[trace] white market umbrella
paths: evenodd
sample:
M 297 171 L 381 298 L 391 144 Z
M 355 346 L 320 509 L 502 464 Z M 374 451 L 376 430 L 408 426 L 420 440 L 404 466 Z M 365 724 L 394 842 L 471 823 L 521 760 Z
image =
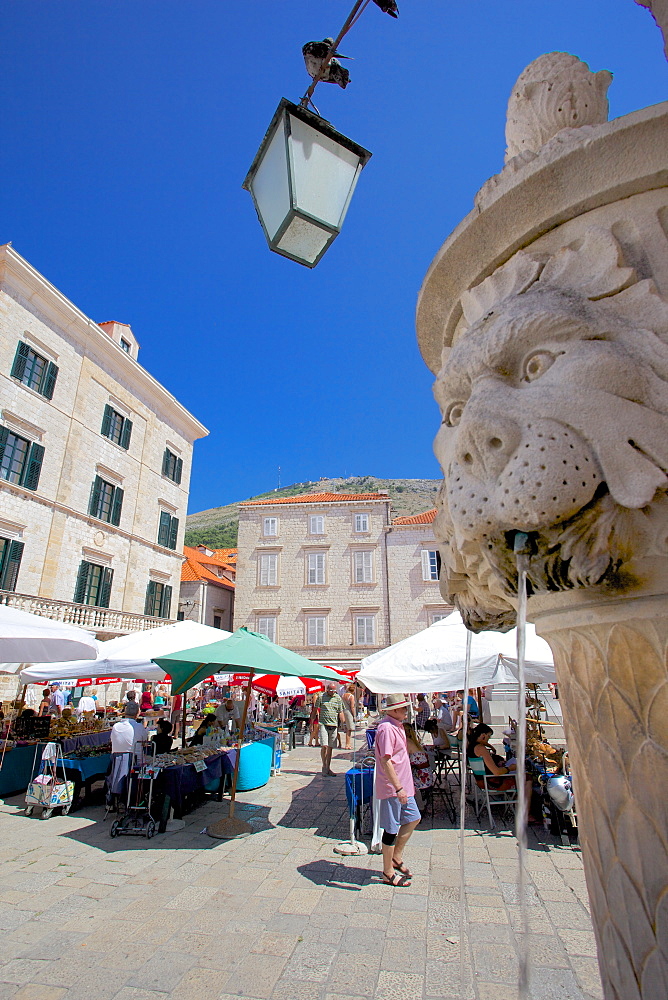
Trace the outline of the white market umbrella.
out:
M 0 605 L 0 660 L 5 671 L 15 673 L 20 664 L 38 661 L 46 663 L 65 660 L 78 661 L 96 655 L 99 643 L 91 633 L 71 624 L 28 613 L 7 605 Z
M 357 679 L 375 693 L 410 693 L 455 690 L 464 688 L 464 669 L 467 630 L 458 611 L 412 636 L 363 659 Z M 471 661 L 469 679 L 469 688 L 517 682 L 516 647 L 516 628 L 507 633 L 487 631 L 472 636 Z M 547 642 L 536 635 L 534 626 L 528 623 L 526 638 L 526 683 L 543 683 L 556 681 L 552 654 Z
M 108 676 L 123 679 L 141 678 L 147 681 L 164 681 L 166 674 L 164 670 L 151 661 L 153 657 L 168 655 L 182 649 L 211 643 L 228 637 L 231 633 L 192 621 L 180 621 L 162 626 L 130 633 L 98 644 L 99 650 L 97 658 L 78 663 L 66 662 L 53 663 L 33 662 L 31 666 L 21 672 L 21 680 L 25 683 L 40 683 L 55 680 Z

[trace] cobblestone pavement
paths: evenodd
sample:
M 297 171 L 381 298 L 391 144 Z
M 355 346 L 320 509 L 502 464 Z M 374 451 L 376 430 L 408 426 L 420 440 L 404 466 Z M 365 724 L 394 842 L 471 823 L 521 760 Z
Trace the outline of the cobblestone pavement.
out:
M 443 997 L 482 1000 L 514 1000 L 521 924 L 516 887 L 516 845 L 508 828 L 494 834 L 469 829 L 466 834 L 466 985 L 462 988 L 459 935 L 460 876 L 457 832 L 445 818 L 416 831 L 406 854 L 415 875 L 410 889 L 391 889 L 380 882 L 379 856 L 339 857 L 331 848 L 348 834 L 343 775 L 351 755 L 335 751 L 336 777 L 320 777 L 318 749 L 298 748 L 284 758 L 284 771 L 264 788 L 241 795 L 238 810 L 254 827 L 254 835 L 235 842 L 214 841 L 200 833 L 208 821 L 227 812 L 227 804 L 207 803 L 187 817 L 185 830 L 153 838 L 110 838 L 101 806 L 45 821 L 23 816 L 23 798 L 8 799 L 0 808 L 0 1000 L 226 1000 L 240 996 L 257 1000 L 425 1000 Z M 602 997 L 580 854 L 542 833 L 529 835 L 528 881 L 532 1000 L 579 1000 Z

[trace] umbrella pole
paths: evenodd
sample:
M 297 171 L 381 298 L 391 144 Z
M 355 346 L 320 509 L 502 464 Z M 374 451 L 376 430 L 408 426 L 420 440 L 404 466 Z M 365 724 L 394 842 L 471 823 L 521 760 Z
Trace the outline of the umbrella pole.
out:
M 187 702 L 188 688 L 183 692 L 182 701 L 182 709 L 181 732 L 182 748 L 186 748 L 186 726 Z
M 251 825 L 234 817 L 237 785 L 243 736 L 245 729 L 254 670 L 250 668 L 239 732 L 239 744 L 235 763 L 228 816 L 207 827 L 207 833 L 210 837 L 218 839 L 231 839 L 238 836 L 242 836 L 252 832 Z

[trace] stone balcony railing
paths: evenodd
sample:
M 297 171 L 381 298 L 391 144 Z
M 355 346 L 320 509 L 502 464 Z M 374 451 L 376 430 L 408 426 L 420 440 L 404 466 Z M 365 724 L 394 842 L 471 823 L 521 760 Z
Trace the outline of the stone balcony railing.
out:
M 65 601 L 61 601 L 0 590 L 0 604 L 14 607 L 20 610 L 78 626 L 96 632 L 111 636 L 124 634 L 170 624 L 171 620 Z

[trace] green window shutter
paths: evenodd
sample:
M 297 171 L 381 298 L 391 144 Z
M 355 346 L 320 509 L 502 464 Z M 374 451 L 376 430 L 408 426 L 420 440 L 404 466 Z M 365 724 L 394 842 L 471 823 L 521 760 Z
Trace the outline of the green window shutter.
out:
M 104 567 L 98 595 L 98 606 L 104 608 L 109 608 L 111 590 L 113 578 L 113 569 L 109 567 Z
M 170 514 L 162 510 L 160 514 L 158 538 L 158 544 L 167 547 L 169 543 L 171 520 Z
M 124 418 L 120 441 L 120 445 L 123 449 L 128 450 L 130 443 L 133 424 L 131 420 Z
M 112 502 L 110 523 L 116 526 L 120 524 L 121 513 L 124 495 L 124 491 L 119 487 L 115 487 Z
M 154 608 L 156 585 L 156 581 L 149 580 L 147 587 L 144 614 L 147 616 L 154 616 Z
M 85 603 L 88 584 L 88 580 L 91 567 L 91 564 L 86 561 L 82 561 L 79 568 L 74 595 L 74 603 L 82 604 Z
M 43 446 L 36 443 L 32 443 L 26 460 L 21 478 L 21 485 L 30 490 L 36 490 L 38 486 L 41 470 L 42 462 L 45 450 Z
M 180 484 L 182 479 L 182 474 L 183 460 L 179 457 L 176 462 L 176 467 L 174 481 L 178 484 Z
M 0 588 L 9 591 L 15 591 L 18 574 L 24 547 L 24 543 L 14 540 L 9 544 L 7 557 L 2 568 L 2 574 L 0 580 Z
M 113 411 L 110 405 L 106 403 L 104 410 L 101 432 L 102 436 L 109 438 L 110 436 L 111 420 Z
M 179 520 L 173 516 L 171 519 L 169 532 L 168 547 L 173 550 L 176 550 L 177 539 L 179 524 Z
M 11 372 L 12 377 L 22 380 L 24 376 L 26 364 L 30 349 L 28 344 L 19 341 Z
M 0 463 L 4 456 L 4 450 L 9 432 L 8 428 L 0 425 Z
M 165 448 L 164 455 L 163 453 L 162 474 L 164 475 L 168 475 L 169 459 L 170 453 L 168 448 Z
M 89 503 L 89 514 L 92 516 L 97 517 L 99 508 L 100 496 L 102 485 L 102 481 L 101 477 L 96 475 L 92 485 Z
M 47 367 L 41 392 L 47 399 L 52 400 L 59 369 L 53 362 L 49 362 Z
M 161 604 L 159 615 L 162 618 L 169 618 L 170 616 L 172 593 L 172 587 L 166 584 L 163 589 Z

